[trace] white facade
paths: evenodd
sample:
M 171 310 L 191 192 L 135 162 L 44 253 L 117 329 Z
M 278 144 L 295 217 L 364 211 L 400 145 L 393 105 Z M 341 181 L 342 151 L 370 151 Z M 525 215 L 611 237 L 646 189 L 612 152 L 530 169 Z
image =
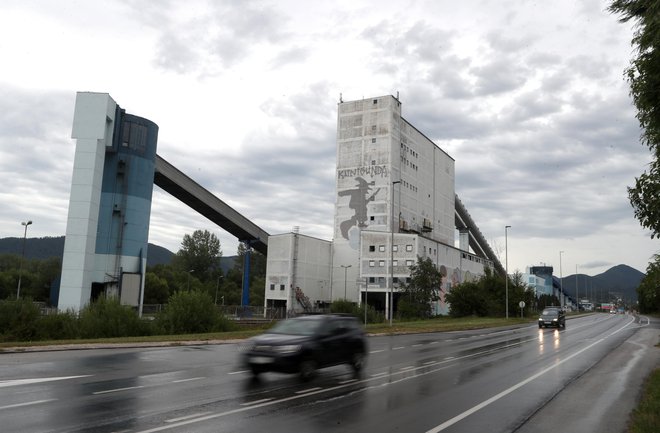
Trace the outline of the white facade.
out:
M 75 154 L 62 268 L 62 275 L 58 307 L 61 311 L 71 309 L 78 311 L 89 302 L 92 282 L 94 281 L 97 258 L 95 252 L 106 146 L 112 146 L 114 121 L 117 104 L 107 93 L 79 93 L 76 100 L 73 123 L 72 138 L 76 139 L 76 150 Z
M 318 239 L 296 233 L 287 233 L 268 237 L 268 246 L 265 306 L 273 308 L 284 308 L 297 311 L 318 308 L 320 303 L 329 303 L 332 296 L 331 275 L 331 242 Z
M 329 264 L 331 287 L 329 300 L 345 299 L 363 303 L 367 292 L 367 302 L 382 311 L 389 311 L 388 292 L 397 290 L 398 282 L 410 277 L 409 266 L 417 261 L 417 257 L 429 257 L 444 274 L 443 289 L 482 273 L 485 265 L 492 267 L 492 263 L 469 253 L 466 241 L 463 251 L 454 247 L 455 219 L 454 162 L 452 158 L 401 116 L 401 102 L 392 95 L 338 103 L 336 191 L 334 233 Z M 272 252 L 271 239 L 276 237 L 269 237 L 267 280 L 276 277 L 276 258 L 270 268 L 272 255 L 297 260 L 290 250 Z M 327 297 L 312 284 L 310 288 L 300 287 L 313 300 L 326 301 Z M 266 307 L 270 299 L 279 299 L 267 283 L 266 292 Z M 436 314 L 447 313 L 445 302 L 440 301 L 435 307 Z

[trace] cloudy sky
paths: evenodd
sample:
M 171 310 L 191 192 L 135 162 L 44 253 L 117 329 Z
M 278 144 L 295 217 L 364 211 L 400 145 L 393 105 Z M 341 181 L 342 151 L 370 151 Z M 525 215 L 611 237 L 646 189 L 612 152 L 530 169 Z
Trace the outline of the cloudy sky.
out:
M 108 92 L 127 112 L 151 119 L 160 126 L 158 153 L 271 234 L 291 231 L 294 226 L 310 236 L 331 239 L 334 213 L 337 102 L 399 93 L 404 117 L 456 160 L 456 192 L 503 263 L 505 254 L 505 228 L 508 224 L 508 270 L 524 270 L 529 265 L 551 264 L 558 275 L 560 252 L 563 276 L 577 272 L 594 275 L 622 263 L 643 271 L 658 245 L 634 218 L 626 192 L 651 158 L 639 141 L 639 130 L 623 73 L 633 53 L 630 43 L 633 29 L 605 11 L 608 2 L 597 0 L 510 1 L 394 0 L 148 1 L 3 0 L 0 4 L 0 173 L 0 237 L 22 237 L 21 221 L 33 220 L 27 237 L 64 235 L 75 145 L 70 136 L 76 91 Z M 221 239 L 224 256 L 236 253 L 236 240 L 155 186 L 150 241 L 176 252 L 185 233 L 207 228 Z

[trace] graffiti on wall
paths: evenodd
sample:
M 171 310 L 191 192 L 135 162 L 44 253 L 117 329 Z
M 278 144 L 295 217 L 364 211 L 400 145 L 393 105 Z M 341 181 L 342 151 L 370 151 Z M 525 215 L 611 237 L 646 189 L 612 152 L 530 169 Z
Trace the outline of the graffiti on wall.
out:
M 349 219 L 345 220 L 340 223 L 340 229 L 343 237 L 348 240 L 349 238 L 349 232 L 351 228 L 356 226 L 362 228 L 367 227 L 367 206 L 369 202 L 374 201 L 376 196 L 381 188 L 377 188 L 373 192 L 374 181 L 368 182 L 363 178 L 359 176 L 354 178 L 357 183 L 354 188 L 344 190 L 338 192 L 338 197 L 349 197 L 348 207 L 353 211 L 353 215 Z

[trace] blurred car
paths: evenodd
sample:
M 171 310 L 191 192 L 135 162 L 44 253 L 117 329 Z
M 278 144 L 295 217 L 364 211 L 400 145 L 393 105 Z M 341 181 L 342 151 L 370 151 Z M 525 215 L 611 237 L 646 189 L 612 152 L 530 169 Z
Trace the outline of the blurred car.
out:
M 546 327 L 550 326 L 560 328 L 558 327 L 566 328 L 565 318 L 565 314 L 563 310 L 559 307 L 546 307 L 542 312 L 538 320 L 539 329 L 540 328 Z
M 313 377 L 317 369 L 340 364 L 348 364 L 358 374 L 365 364 L 367 349 L 367 340 L 361 324 L 354 316 L 334 314 L 326 315 L 313 315 L 297 317 L 279 322 L 265 333 L 247 340 L 242 349 L 243 360 L 255 377 L 265 372 L 298 373 L 303 380 L 307 381 Z

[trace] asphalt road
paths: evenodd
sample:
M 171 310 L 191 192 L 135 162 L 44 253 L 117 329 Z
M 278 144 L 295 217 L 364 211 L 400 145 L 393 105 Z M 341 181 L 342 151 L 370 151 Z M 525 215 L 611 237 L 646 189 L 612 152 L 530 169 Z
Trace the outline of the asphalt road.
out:
M 531 432 L 560 431 L 624 431 L 628 414 L 635 404 L 643 377 L 660 364 L 660 349 L 652 346 L 658 343 L 660 323 L 627 315 L 597 314 L 568 320 L 566 330 L 543 329 L 533 326 L 460 332 L 370 337 L 368 368 L 357 378 L 346 365 L 325 369 L 312 382 L 301 383 L 296 376 L 268 373 L 255 380 L 240 364 L 238 344 L 129 349 L 101 349 L 49 352 L 0 354 L 0 432 L 263 432 Z

